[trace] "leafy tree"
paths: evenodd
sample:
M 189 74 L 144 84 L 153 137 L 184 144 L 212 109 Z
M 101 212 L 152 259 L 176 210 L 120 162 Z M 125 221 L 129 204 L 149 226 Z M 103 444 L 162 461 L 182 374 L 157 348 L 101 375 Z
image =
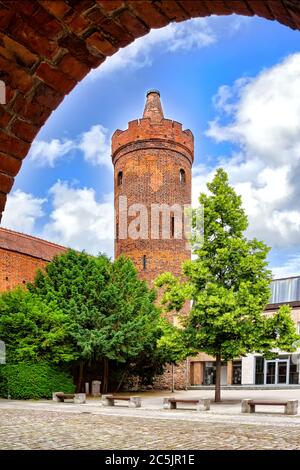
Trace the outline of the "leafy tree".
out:
M 140 385 L 149 385 L 153 384 L 155 376 L 162 374 L 166 365 L 171 364 L 173 366 L 178 362 L 186 358 L 190 354 L 190 349 L 187 349 L 183 339 L 182 331 L 178 328 L 174 327 L 166 318 L 160 317 L 158 328 L 155 329 L 155 334 L 153 334 L 150 342 L 146 344 L 142 352 L 133 360 L 129 363 L 128 370 L 128 375 L 131 376 L 138 377 Z
M 286 351 L 293 351 L 292 343 L 298 338 L 287 306 L 283 307 L 272 317 L 263 314 L 264 309 L 270 298 L 271 273 L 267 268 L 266 258 L 269 248 L 262 242 L 255 239 L 249 240 L 243 235 L 248 225 L 247 217 L 242 207 L 241 199 L 229 184 L 226 172 L 222 169 L 218 169 L 212 182 L 207 184 L 209 194 L 200 193 L 199 201 L 204 210 L 204 233 L 202 245 L 194 250 L 196 258 L 184 264 L 183 271 L 185 278 L 183 282 L 168 273 L 161 275 L 156 282 L 157 287 L 164 286 L 163 302 L 168 310 L 180 310 L 186 299 L 192 300 L 192 308 L 185 322 L 184 336 L 187 346 L 194 348 L 194 352 L 204 351 L 216 358 L 216 376 L 215 401 L 221 401 L 220 379 L 221 375 L 221 362 L 234 359 L 255 351 L 269 355 L 274 348 L 282 348 Z
M 155 293 L 147 288 L 146 283 L 138 279 L 137 272 L 133 264 L 130 260 L 120 257 L 113 264 L 104 254 L 96 257 L 70 250 L 56 258 L 47 265 L 45 272 L 39 272 L 35 280 L 29 287 L 30 291 L 37 295 L 46 302 L 55 302 L 58 307 L 68 318 L 69 325 L 68 329 L 79 363 L 79 370 L 77 388 L 81 389 L 86 365 L 93 363 L 102 363 L 102 392 L 107 392 L 109 363 L 126 364 L 138 357 L 146 347 L 153 342 L 153 337 L 157 336 L 157 331 L 160 314 L 154 303 Z
M 8 364 L 22 362 L 37 362 L 49 360 L 54 363 L 68 362 L 74 359 L 74 353 L 72 346 L 68 340 L 67 318 L 63 312 L 59 310 L 54 302 L 44 303 L 40 298 L 21 288 L 14 290 L 0 295 L 0 338 L 5 342 L 6 348 L 6 361 Z

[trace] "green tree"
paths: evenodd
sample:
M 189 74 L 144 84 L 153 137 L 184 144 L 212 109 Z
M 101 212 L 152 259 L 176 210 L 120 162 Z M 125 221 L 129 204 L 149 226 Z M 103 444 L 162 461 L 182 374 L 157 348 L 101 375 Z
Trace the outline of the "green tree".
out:
M 270 296 L 271 273 L 267 268 L 266 258 L 269 248 L 262 242 L 256 239 L 248 240 L 244 234 L 248 226 L 247 217 L 242 207 L 241 199 L 229 184 L 226 172 L 222 169 L 218 169 L 212 182 L 207 184 L 209 194 L 200 193 L 199 201 L 204 210 L 204 230 L 203 243 L 194 249 L 195 259 L 184 264 L 183 271 L 185 278 L 183 282 L 168 273 L 161 275 L 156 282 L 157 287 L 164 287 L 163 302 L 168 310 L 180 310 L 187 299 L 192 300 L 192 308 L 185 322 L 184 336 L 187 346 L 194 348 L 194 352 L 204 351 L 216 358 L 216 376 L 215 401 L 221 401 L 221 362 L 240 357 L 252 352 L 268 354 L 275 348 L 282 348 L 286 351 L 293 351 L 292 343 L 298 338 L 290 313 L 289 307 L 284 306 L 272 317 L 262 314 Z
M 68 318 L 69 325 L 68 330 L 72 340 L 79 367 L 77 390 L 81 389 L 84 377 L 85 369 L 88 364 L 102 363 L 102 392 L 106 393 L 108 386 L 109 364 L 113 362 L 117 364 L 126 364 L 136 358 L 151 341 L 157 332 L 159 317 L 159 311 L 154 304 L 155 293 L 147 288 L 146 283 L 138 279 L 137 272 L 130 260 L 120 257 L 113 264 L 104 254 L 95 257 L 69 250 L 68 252 L 55 258 L 52 262 L 47 265 L 45 272 L 40 271 L 37 275 L 34 282 L 29 286 L 30 291 L 37 295 L 46 302 L 55 302 L 58 307 Z
M 74 359 L 74 352 L 71 344 L 68 340 L 68 335 L 67 318 L 54 302 L 45 303 L 40 298 L 24 289 L 18 288 L 14 290 L 0 295 L 0 339 L 5 342 L 6 348 L 6 361 L 8 364 L 22 362 L 37 362 L 50 360 L 54 363 L 69 362 Z

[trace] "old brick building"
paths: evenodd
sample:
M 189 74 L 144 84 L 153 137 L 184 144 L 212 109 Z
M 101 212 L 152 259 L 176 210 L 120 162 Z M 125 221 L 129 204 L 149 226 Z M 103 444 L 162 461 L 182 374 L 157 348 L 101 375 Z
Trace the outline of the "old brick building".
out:
M 129 122 L 128 129 L 124 131 L 116 130 L 112 138 L 112 158 L 114 166 L 114 197 L 116 218 L 115 237 L 115 256 L 122 254 L 130 257 L 134 262 L 142 278 L 148 281 L 150 286 L 159 273 L 170 271 L 176 275 L 180 274 L 182 261 L 190 258 L 191 254 L 184 233 L 184 208 L 191 205 L 191 173 L 194 151 L 194 142 L 191 130 L 183 130 L 180 123 L 164 118 L 159 91 L 151 90 L 147 94 L 143 118 Z
M 132 259 L 142 279 L 146 280 L 150 286 L 160 273 L 169 272 L 180 276 L 182 263 L 192 256 L 186 237 L 187 221 L 186 210 L 191 206 L 191 172 L 194 156 L 194 139 L 191 130 L 182 130 L 182 124 L 164 117 L 159 90 L 150 90 L 147 94 L 143 117 L 130 122 L 126 131 L 116 130 L 112 138 L 112 159 L 114 167 L 114 199 L 116 219 L 115 224 L 115 257 L 124 254 Z M 185 362 L 175 369 L 175 387 L 184 388 L 188 380 L 187 365 Z M 158 385 L 170 387 L 172 379 L 171 369 L 167 369 L 163 377 L 158 378 Z
M 18 285 L 22 285 L 33 280 L 37 269 L 42 269 L 54 256 L 66 251 L 66 248 L 50 242 L 34 237 L 3 228 L 0 228 L 0 292 L 14 288 Z

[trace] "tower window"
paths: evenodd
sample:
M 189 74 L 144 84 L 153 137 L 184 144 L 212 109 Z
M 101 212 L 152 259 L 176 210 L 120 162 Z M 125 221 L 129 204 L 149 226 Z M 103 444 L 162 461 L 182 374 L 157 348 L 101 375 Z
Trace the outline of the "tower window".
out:
M 143 255 L 143 270 L 146 270 L 147 264 L 147 262 L 146 255 Z
M 118 184 L 118 186 L 122 185 L 123 177 L 123 172 L 121 171 L 119 171 L 117 180 Z
M 179 176 L 180 183 L 184 184 L 186 181 L 186 176 L 185 171 L 184 169 L 180 169 Z
M 120 239 L 119 238 L 119 223 L 116 223 L 116 240 Z
M 171 217 L 171 237 L 174 238 L 175 228 L 175 219 L 173 214 Z

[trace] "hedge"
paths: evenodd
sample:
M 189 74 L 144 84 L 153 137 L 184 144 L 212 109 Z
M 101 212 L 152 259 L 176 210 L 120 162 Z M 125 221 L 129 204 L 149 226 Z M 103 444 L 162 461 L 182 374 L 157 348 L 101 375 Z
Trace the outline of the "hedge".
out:
M 0 365 L 0 396 L 6 398 L 9 396 L 13 399 L 30 399 L 51 398 L 54 391 L 62 391 L 66 393 L 74 393 L 75 389 L 71 375 L 67 372 L 44 362 L 32 364 L 28 363 L 24 363 Z

